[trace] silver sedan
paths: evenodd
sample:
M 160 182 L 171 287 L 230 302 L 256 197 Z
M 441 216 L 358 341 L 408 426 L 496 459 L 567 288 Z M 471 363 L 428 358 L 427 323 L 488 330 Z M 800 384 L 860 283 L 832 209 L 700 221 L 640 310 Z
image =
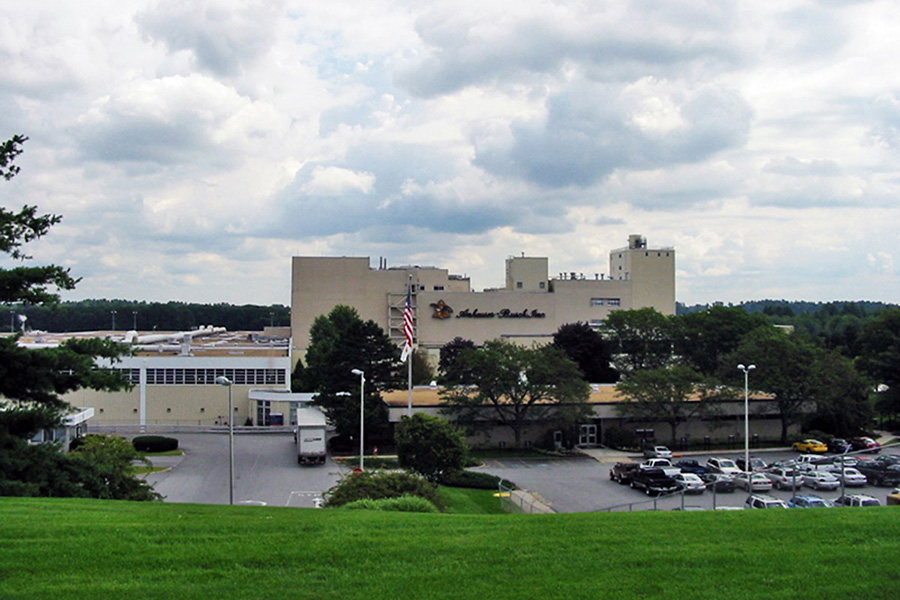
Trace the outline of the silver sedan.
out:
M 833 474 L 827 471 L 815 470 L 817 471 L 809 471 L 803 474 L 802 479 L 803 485 L 816 490 L 832 490 L 837 489 L 840 485 L 840 480 Z

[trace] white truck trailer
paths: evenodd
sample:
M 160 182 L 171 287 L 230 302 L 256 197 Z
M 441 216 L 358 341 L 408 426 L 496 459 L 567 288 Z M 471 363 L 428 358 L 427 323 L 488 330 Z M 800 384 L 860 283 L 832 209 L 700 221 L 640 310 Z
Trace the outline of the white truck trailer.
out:
M 324 414 L 317 408 L 306 407 L 296 409 L 296 417 L 297 427 L 295 431 L 295 435 L 298 464 L 324 464 L 326 460 L 326 422 Z

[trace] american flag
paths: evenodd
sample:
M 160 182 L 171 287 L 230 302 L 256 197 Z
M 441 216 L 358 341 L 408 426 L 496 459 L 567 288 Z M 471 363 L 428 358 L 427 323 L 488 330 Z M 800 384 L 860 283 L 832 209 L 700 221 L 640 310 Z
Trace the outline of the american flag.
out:
M 412 352 L 414 337 L 414 328 L 413 313 L 411 297 L 411 286 L 408 286 L 403 317 L 403 326 L 405 341 L 401 356 L 401 361 L 405 362 Z

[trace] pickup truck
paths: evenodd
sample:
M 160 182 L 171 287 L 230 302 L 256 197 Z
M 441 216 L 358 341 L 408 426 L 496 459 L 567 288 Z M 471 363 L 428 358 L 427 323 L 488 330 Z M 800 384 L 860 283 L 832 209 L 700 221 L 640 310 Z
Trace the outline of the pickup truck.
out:
M 632 475 L 630 483 L 631 488 L 642 490 L 649 496 L 656 495 L 656 496 L 673 493 L 679 491 L 679 486 L 676 481 L 667 475 L 662 469 L 656 468 L 650 468 L 646 469 L 638 469 Z
M 667 476 L 671 477 L 682 471 L 679 467 L 673 465 L 669 459 L 663 458 L 652 458 L 647 460 L 646 460 L 640 464 L 640 470 L 659 469 L 664 471 Z
M 629 484 L 633 473 L 638 470 L 639 464 L 632 462 L 618 462 L 610 471 L 610 479 L 620 484 Z
M 856 469 L 865 475 L 870 485 L 882 487 L 895 487 L 900 486 L 900 464 L 892 464 L 890 460 L 875 459 L 874 460 L 858 461 Z

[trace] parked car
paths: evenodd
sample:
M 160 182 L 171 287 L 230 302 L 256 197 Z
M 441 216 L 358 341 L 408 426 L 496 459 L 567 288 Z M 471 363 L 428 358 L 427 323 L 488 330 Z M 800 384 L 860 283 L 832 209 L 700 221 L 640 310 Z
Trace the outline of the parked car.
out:
M 641 463 L 639 468 L 642 470 L 655 469 L 662 469 L 667 475 L 671 477 L 680 472 L 680 468 L 673 465 L 669 459 L 663 458 L 650 458 Z
M 801 441 L 796 442 L 792 445 L 792 449 L 799 452 L 808 453 L 824 453 L 828 451 L 828 448 L 826 444 L 816 439 L 806 439 Z
M 618 462 L 610 469 L 610 479 L 620 484 L 626 484 L 630 483 L 633 472 L 637 470 L 639 466 L 639 463 L 629 462 Z
M 792 497 L 788 502 L 788 508 L 823 508 L 834 507 L 833 503 L 818 496 L 811 494 L 799 494 Z
M 803 485 L 816 490 L 833 490 L 840 487 L 840 480 L 833 474 L 827 471 L 821 470 L 811 470 L 804 473 L 802 477 Z
M 869 506 L 881 506 L 880 502 L 875 498 L 871 496 L 863 494 L 854 494 L 852 495 L 845 495 L 841 496 L 834 501 L 836 506 L 848 506 L 852 507 Z
M 788 508 L 787 504 L 782 500 L 766 494 L 754 494 L 747 497 L 745 504 L 745 508 L 752 509 L 779 508 Z
M 645 458 L 663 458 L 672 459 L 672 453 L 670 449 L 665 446 L 652 446 L 645 448 L 644 453 L 643 452 Z
M 827 458 L 819 455 L 811 454 L 803 454 L 794 461 L 797 467 L 804 470 L 820 465 L 828 464 L 831 460 L 830 456 Z
M 701 494 L 706 490 L 706 485 L 702 479 L 697 475 L 693 473 L 686 473 L 683 472 L 676 474 L 673 478 L 683 492 L 690 494 Z
M 796 469 L 788 467 L 770 467 L 764 474 L 772 481 L 773 485 L 776 489 L 799 489 L 802 485 L 802 474 Z
M 736 485 L 733 476 L 720 473 L 707 473 L 700 475 L 701 480 L 707 485 L 707 489 L 711 489 L 718 493 L 731 493 L 735 491 Z
M 633 489 L 643 490 L 648 496 L 655 495 L 657 496 L 677 492 L 679 488 L 677 483 L 660 468 L 649 468 L 647 469 L 638 469 L 632 474 L 630 484 Z
M 852 450 L 852 446 L 846 439 L 840 438 L 830 438 L 827 442 L 828 451 L 834 453 L 838 454 L 842 454 L 848 452 Z
M 771 490 L 773 486 L 772 482 L 762 473 L 742 473 L 734 478 L 736 486 L 751 492 L 765 492 Z
M 895 488 L 897 489 L 892 490 L 890 494 L 886 498 L 886 505 L 900 505 L 900 488 Z
M 710 457 L 707 461 L 706 465 L 712 473 L 721 473 L 734 476 L 741 474 L 742 472 L 733 460 L 720 457 Z
M 701 476 L 709 472 L 709 469 L 705 466 L 701 464 L 695 459 L 681 459 L 673 465 L 677 467 L 684 473 L 692 473 Z
M 742 457 L 735 460 L 737 467 L 743 471 L 752 471 L 761 472 L 765 470 L 768 465 L 763 459 L 756 457 L 749 457 L 749 468 L 745 463 L 745 459 Z
M 843 482 L 845 487 L 859 487 L 867 485 L 867 480 L 866 476 L 856 469 L 852 467 L 846 467 L 842 470 L 839 465 L 831 465 L 829 470 L 838 480 L 839 482 Z
M 851 438 L 849 441 L 853 451 L 863 451 L 872 453 L 876 453 L 880 452 L 881 447 L 880 443 L 869 437 L 862 436 Z

